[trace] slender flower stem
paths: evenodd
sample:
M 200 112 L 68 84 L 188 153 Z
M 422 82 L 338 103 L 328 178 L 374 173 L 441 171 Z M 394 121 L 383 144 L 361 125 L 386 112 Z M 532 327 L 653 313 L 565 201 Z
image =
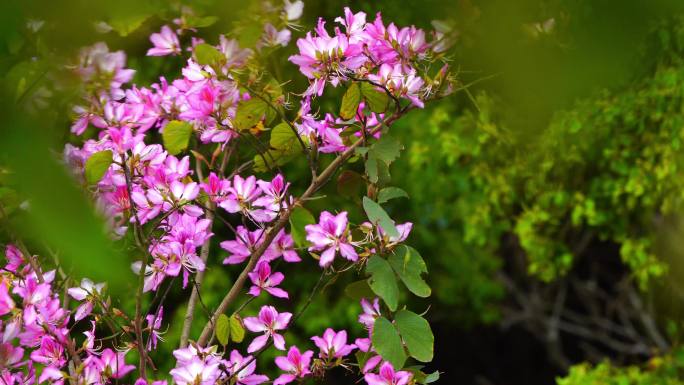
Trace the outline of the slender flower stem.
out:
M 194 317 L 194 313 L 197 302 L 199 298 L 199 289 L 203 281 L 204 274 L 204 270 L 202 271 L 198 271 L 195 278 L 195 285 L 193 285 L 191 294 L 188 302 L 180 339 L 180 348 L 185 348 L 188 344 L 189 335 Z M 210 249 L 210 239 L 206 239 L 200 251 L 200 259 L 206 264 Z M 209 228 L 213 227 L 214 217 L 213 209 L 216 207 L 213 202 L 209 202 L 209 210 L 206 210 L 206 217 L 210 222 Z M 201 165 L 198 161 L 196 165 L 197 174 L 200 181 L 204 180 Z M 223 173 L 223 168 L 226 164 L 224 156 L 221 173 Z

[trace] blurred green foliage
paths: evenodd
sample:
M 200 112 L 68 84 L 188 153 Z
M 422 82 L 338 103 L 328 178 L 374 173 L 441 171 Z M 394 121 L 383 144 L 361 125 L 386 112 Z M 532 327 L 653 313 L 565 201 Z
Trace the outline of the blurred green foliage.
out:
M 558 379 L 557 385 L 677 385 L 684 384 L 683 378 L 684 372 L 684 351 L 680 349 L 670 354 L 653 358 L 646 364 L 641 366 L 635 365 L 621 367 L 613 365 L 608 361 L 603 362 L 595 366 L 587 364 L 582 364 L 572 367 L 567 377 Z
M 682 144 L 684 137 L 684 16 L 684 5 L 676 1 L 473 1 L 439 1 L 416 2 L 335 0 L 328 2 L 307 2 L 304 19 L 312 22 L 320 15 L 331 21 L 346 4 L 373 15 L 378 11 L 400 25 L 428 26 L 437 18 L 459 30 L 452 66 L 462 69 L 463 87 L 451 98 L 398 122 L 393 133 L 406 148 L 391 167 L 394 185 L 403 188 L 411 199 L 395 199 L 385 204 L 392 219 L 416 222 L 409 243 L 422 253 L 430 273 L 427 281 L 433 289 L 433 305 L 427 317 L 459 328 L 498 321 L 506 292 L 496 277 L 511 253 L 523 252 L 532 281 L 553 282 L 569 272 L 594 238 L 618 246 L 622 261 L 643 290 L 667 274 L 673 257 L 659 254 L 656 246 L 664 218 L 681 214 L 684 195 Z M 81 261 L 112 261 L 99 246 L 101 239 L 81 249 L 75 247 L 79 231 L 97 231 L 101 224 L 83 209 L 88 206 L 50 161 L 33 154 L 51 148 L 57 153 L 69 138 L 69 108 L 79 90 L 62 66 L 72 62 L 78 48 L 105 39 L 112 49 L 125 49 L 139 85 L 155 81 L 160 73 L 173 77 L 183 63 L 146 57 L 147 36 L 174 17 L 187 2 L 137 2 L 129 0 L 105 3 L 81 1 L 4 1 L 0 7 L 0 71 L 4 72 L 2 107 L 9 110 L 18 102 L 33 112 L 42 107 L 40 118 L 27 123 L 13 118 L 2 121 L 0 202 L 15 211 L 29 193 L 36 193 L 36 210 L 55 214 L 42 225 L 28 221 L 30 229 L 53 234 L 52 241 Z M 559 384 L 680 384 L 683 362 L 680 349 L 642 366 L 617 367 L 609 363 L 575 366 Z M 342 287 L 361 277 L 349 277 L 322 292 L 287 341 L 296 342 L 329 326 L 350 328 L 360 333 L 357 301 L 342 295 Z M 215 44 L 217 34 L 231 32 L 246 44 L 261 32 L 234 22 L 248 20 L 256 2 L 202 0 L 191 4 L 206 27 L 200 33 Z M 211 310 L 221 299 L 220 291 L 234 271 L 209 269 L 204 285 L 203 305 Z M 295 67 L 284 63 L 289 50 L 269 64 L 280 79 L 296 79 L 290 89 L 302 89 L 303 80 L 295 77 Z M 169 291 L 175 307 L 165 309 L 174 327 L 183 319 L 186 294 L 176 288 Z M 287 283 L 295 298 L 305 296 L 305 282 L 314 282 L 319 277 L 313 268 Z M 32 180 L 10 181 L 8 165 L 51 185 L 50 196 L 41 195 Z M 180 328 L 170 327 L 156 355 L 166 358 L 177 344 Z M 306 164 L 294 162 L 286 167 L 291 180 L 307 174 Z M 106 21 L 114 30 L 104 33 L 96 32 L 95 21 Z M 78 211 L 66 224 L 54 219 L 57 214 Z M 339 198 L 336 207 L 361 206 L 361 202 Z M 49 206 L 52 197 L 65 197 L 64 205 Z M 35 32 L 27 20 L 45 23 Z M 119 306 L 131 309 L 133 299 L 125 299 Z M 340 107 L 322 101 L 325 107 L 336 112 Z M 252 312 L 262 303 L 255 301 L 246 308 Z M 338 187 L 330 185 L 326 191 L 335 196 Z M 17 139 L 17 129 L 32 135 Z M 207 319 L 202 309 L 196 327 Z M 352 167 L 360 172 L 366 167 L 358 162 Z M 174 363 L 164 362 L 159 369 L 169 369 Z M 312 201 L 312 213 L 321 209 Z M 97 277 L 98 270 L 83 272 Z M 3 116 L 16 117 L 12 110 Z

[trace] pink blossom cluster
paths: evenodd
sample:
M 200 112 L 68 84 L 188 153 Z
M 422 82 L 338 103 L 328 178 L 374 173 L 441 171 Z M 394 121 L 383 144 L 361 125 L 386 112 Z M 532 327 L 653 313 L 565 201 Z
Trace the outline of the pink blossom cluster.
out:
M 213 64 L 201 64 L 200 51 L 207 46 L 183 16 L 151 35 L 148 56 L 186 55 L 178 79 L 163 78 L 148 87 L 129 85 L 135 72 L 127 67 L 123 51 L 112 52 L 102 43 L 83 49 L 74 68 L 85 83 L 83 104 L 74 108 L 76 116 L 71 132 L 84 138 L 80 146 L 66 145 L 64 160 L 92 194 L 114 237 L 131 236 L 145 256 L 131 265 L 135 274 L 142 274 L 142 293 L 161 292 L 162 283 L 171 287 L 179 276 L 184 289 L 212 264 L 220 265 L 205 252 L 213 238 L 221 236 L 222 264 L 245 266 L 243 275 L 251 284 L 242 294 L 289 300 L 284 273 L 275 271 L 280 264 L 303 262 L 298 252 L 308 249 L 326 274 L 341 267 L 361 266 L 374 250 L 391 251 L 406 239 L 412 228 L 411 222 L 395 225 L 399 236 L 390 236 L 376 223 L 351 224 L 347 212 L 321 212 L 318 222 L 305 226 L 302 236 L 309 244 L 296 246 L 294 229 L 284 226 L 293 210 L 306 203 L 292 194 L 290 184 L 280 171 L 264 179 L 251 174 L 248 167 L 236 166 L 232 173 L 224 168 L 231 153 L 250 150 L 237 126 L 237 110 L 242 103 L 264 97 L 243 85 L 238 73 L 248 71 L 256 56 L 289 43 L 295 23 L 302 13 L 302 1 L 287 1 L 274 11 L 279 23 L 265 23 L 261 38 L 253 49 L 240 47 L 236 41 L 220 35 L 217 45 L 209 46 L 220 56 Z M 139 314 L 137 319 L 109 306 L 105 285 L 83 278 L 78 285 L 69 285 L 60 297 L 54 286 L 56 271 L 35 271 L 29 257 L 10 244 L 5 251 L 8 262 L 0 276 L 0 326 L 3 332 L 0 348 L 0 377 L 5 384 L 64 383 L 68 379 L 77 384 L 107 384 L 125 378 L 137 367 L 127 362 L 128 352 L 137 348 L 144 363 L 144 352 L 155 350 L 163 334 L 163 308 L 160 304 L 151 314 Z M 355 14 L 347 8 L 331 35 L 321 19 L 314 31 L 296 41 L 300 52 L 289 59 L 311 83 L 301 98 L 298 117 L 289 123 L 311 162 L 319 153 L 341 153 L 351 148 L 346 134 L 359 138 L 371 133 L 377 138 L 388 114 L 372 112 L 366 102 L 359 102 L 356 117 L 347 120 L 329 112 L 320 120 L 311 105 L 329 82 L 333 87 L 345 82 L 365 82 L 394 100 L 397 111 L 422 106 L 432 93 L 433 81 L 418 73 L 418 67 L 445 48 L 439 36 L 428 43 L 424 30 L 385 24 L 380 14 L 369 24 L 363 11 Z M 310 338 L 319 353 L 286 343 L 285 333 L 298 316 L 269 304 L 262 306 L 257 314 L 236 319 L 251 334 L 244 352 L 193 342 L 174 351 L 176 366 L 169 374 L 177 385 L 222 383 L 257 385 L 271 380 L 257 372 L 256 356 L 271 345 L 284 353 L 273 362 L 282 372 L 272 383 L 280 385 L 322 374 L 325 370 L 345 365 L 352 352 L 359 351 L 369 356 L 360 371 L 368 385 L 405 385 L 413 375 L 384 361 L 375 351 L 370 338 L 374 322 L 381 314 L 379 299 L 362 300 L 359 321 L 368 331 L 368 336 L 351 341 L 346 330 L 326 329 L 321 335 Z M 192 131 L 194 164 L 189 155 L 180 155 L 155 141 L 172 127 L 170 122 L 186 124 Z M 87 165 L 93 156 L 111 153 L 111 162 L 96 183 L 88 179 Z M 120 340 L 101 332 L 110 317 L 118 317 L 125 325 L 111 333 L 128 337 Z M 221 217 L 231 234 L 214 234 L 214 220 Z M 83 335 L 72 335 L 73 325 L 88 326 Z M 283 96 L 270 108 L 288 108 Z M 135 385 L 150 384 L 146 378 L 137 378 Z M 221 154 L 224 162 L 213 162 Z M 72 312 L 69 301 L 77 302 Z M 267 116 L 257 116 L 263 124 Z
M 0 382 L 7 385 L 32 384 L 48 382 L 54 384 L 64 384 L 67 377 L 86 384 L 107 384 L 113 379 L 122 378 L 136 367 L 125 363 L 126 351 L 115 351 L 109 348 L 96 347 L 95 322 L 91 321 L 92 328 L 83 333 L 85 337 L 81 346 L 76 346 L 69 325 L 71 310 L 65 308 L 55 285 L 55 270 L 44 272 L 33 269 L 26 256 L 15 245 L 6 245 L 5 254 L 8 261 L 0 275 L 0 328 L 3 332 L 0 347 L 1 355 Z M 103 287 L 85 279 L 80 287 L 69 288 L 69 295 L 90 305 L 80 305 L 74 316 L 75 322 L 85 318 L 91 311 L 93 302 L 98 301 L 104 306 Z M 69 359 L 79 363 L 78 371 L 67 366 Z

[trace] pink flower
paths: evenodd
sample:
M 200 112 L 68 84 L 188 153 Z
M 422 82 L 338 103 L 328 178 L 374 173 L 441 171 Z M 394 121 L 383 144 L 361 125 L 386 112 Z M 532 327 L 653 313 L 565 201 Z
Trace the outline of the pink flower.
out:
M 320 215 L 319 223 L 305 226 L 306 234 L 306 239 L 314 245 L 309 248 L 309 251 L 323 251 L 321 255 L 319 263 L 321 267 L 328 267 L 333 261 L 337 251 L 339 251 L 341 256 L 351 261 L 357 261 L 358 255 L 347 236 L 347 212 L 342 212 L 336 216 L 324 210 Z
M 364 374 L 372 370 L 382 361 L 382 357 L 378 354 L 374 354 L 369 357 L 361 370 Z M 370 338 L 358 338 L 355 340 L 355 344 L 361 352 L 368 353 L 373 352 L 372 342 Z
M 250 216 L 257 221 L 262 222 L 267 222 L 272 220 L 274 216 L 262 210 L 255 210 L 253 207 L 254 202 L 261 196 L 262 190 L 257 186 L 256 177 L 252 176 L 243 179 L 240 175 L 235 175 L 232 185 L 229 189 L 229 193 L 225 200 L 219 203 L 219 206 L 231 213 L 241 212 L 246 215 Z
M 40 345 L 39 349 L 33 351 L 30 356 L 33 361 L 49 366 L 62 367 L 66 362 L 66 361 L 63 355 L 63 346 L 53 338 L 49 336 L 43 336 L 40 341 Z
M 15 304 L 11 297 L 9 293 L 9 283 L 4 278 L 0 278 L 0 316 L 4 315 L 10 312 L 15 306 Z
M 275 362 L 278 367 L 286 373 L 279 376 L 273 383 L 273 385 L 283 385 L 291 382 L 298 378 L 303 378 L 310 374 L 310 363 L 313 353 L 310 349 L 302 354 L 296 346 L 292 346 L 289 350 L 286 356 L 280 356 L 275 358 Z
M 219 178 L 215 173 L 211 172 L 208 177 L 206 183 L 201 183 L 200 186 L 210 198 L 214 202 L 218 204 L 223 201 L 228 193 L 231 186 L 230 180 L 224 179 Z
M 365 326 L 367 330 L 372 331 L 372 329 L 376 319 L 381 316 L 380 311 L 379 302 L 379 298 L 374 298 L 372 303 L 365 298 L 361 299 L 361 306 L 364 312 L 358 317 L 358 321 Z
M 254 204 L 268 209 L 277 213 L 282 208 L 287 207 L 288 203 L 286 197 L 286 193 L 291 183 L 285 183 L 283 176 L 279 173 L 270 182 L 259 180 L 258 179 L 257 184 L 264 195 L 255 200 Z
M 67 292 L 73 298 L 78 301 L 85 301 L 78 308 L 74 316 L 74 320 L 78 321 L 84 318 L 90 314 L 92 310 L 94 302 L 98 296 L 102 293 L 105 285 L 104 283 L 94 284 L 89 278 L 83 278 L 79 287 L 69 288 Z
M 369 373 L 365 374 L 364 378 L 368 385 L 406 385 L 412 377 L 411 373 L 407 371 L 395 371 L 393 367 L 389 362 L 385 362 L 379 369 L 379 374 Z
M 236 381 L 236 385 L 258 385 L 270 380 L 266 375 L 253 374 L 256 368 L 256 362 L 251 355 L 244 357 L 236 350 L 233 350 L 230 355 L 230 359 L 227 364 L 228 370 L 230 374 L 235 376 Z
M 178 55 L 181 51 L 178 37 L 172 29 L 165 25 L 159 33 L 154 33 L 150 36 L 150 40 L 153 44 L 155 46 L 147 51 L 147 56 L 153 56 Z
M 322 337 L 315 336 L 311 338 L 320 350 L 319 354 L 321 358 L 329 359 L 334 358 L 341 358 L 351 353 L 357 346 L 353 344 L 347 346 L 347 332 L 344 330 L 337 332 L 330 328 L 327 328 Z
M 220 243 L 220 247 L 231 253 L 228 258 L 223 259 L 223 264 L 238 264 L 244 262 L 251 254 L 252 250 L 262 242 L 263 232 L 262 228 L 254 231 L 250 231 L 246 228 L 242 226 L 238 226 L 236 230 L 236 238 L 238 239 L 224 241 Z
M 20 250 L 15 246 L 11 244 L 8 244 L 5 249 L 5 255 L 7 259 L 8 263 L 6 264 L 5 269 L 13 273 L 17 273 L 20 266 L 24 263 L 24 259 L 22 254 Z
M 282 335 L 278 334 L 277 331 L 285 329 L 290 321 L 292 314 L 288 312 L 280 313 L 272 306 L 263 306 L 260 311 L 258 317 L 245 317 L 244 322 L 245 327 L 255 333 L 264 332 L 264 334 L 254 339 L 248 347 L 248 353 L 254 352 L 265 346 L 269 338 L 272 337 L 274 345 L 278 350 L 285 350 L 285 341 Z
M 284 5 L 285 20 L 290 21 L 295 20 L 300 18 L 303 12 L 304 3 L 300 0 L 298 0 L 291 2 L 288 0 L 284 0 L 285 6 Z
M 250 289 L 248 293 L 256 297 L 260 295 L 262 289 L 266 291 L 273 296 L 281 298 L 288 298 L 288 293 L 284 290 L 277 287 L 284 279 L 284 275 L 279 272 L 271 273 L 271 269 L 269 263 L 266 261 L 260 261 L 256 266 L 254 271 L 247 274 L 254 285 Z
M 276 259 L 281 256 L 287 262 L 300 262 L 301 260 L 295 249 L 294 241 L 291 235 L 286 233 L 284 229 L 281 229 L 262 258 L 265 260 L 271 261 Z
M 218 360 L 211 360 L 206 362 L 197 357 L 193 357 L 193 358 L 179 367 L 178 366 L 169 372 L 173 378 L 174 382 L 179 385 L 214 385 L 219 377 L 221 373 Z
M 279 45 L 285 47 L 289 43 L 291 36 L 291 31 L 286 28 L 279 31 L 271 24 L 267 23 L 264 27 L 264 33 L 262 36 L 260 41 L 256 44 L 256 48 L 260 49 L 264 47 L 275 47 Z
M 149 329 L 149 337 L 147 345 L 148 350 L 156 349 L 158 340 L 163 340 L 161 337 L 162 332 L 160 332 L 160 329 L 163 316 L 163 306 L 160 306 L 159 311 L 155 314 L 148 314 L 146 317 L 147 325 L 147 329 Z
M 216 347 L 202 348 L 193 344 L 186 348 L 174 350 L 173 354 L 177 361 L 176 366 L 170 373 L 175 383 L 179 385 L 211 385 L 215 384 L 222 374 L 220 366 L 225 363 L 216 352 Z
M 135 369 L 135 365 L 126 365 L 125 360 L 125 352 L 115 352 L 108 348 L 103 351 L 100 357 L 101 371 L 107 371 L 111 373 L 111 377 L 116 379 L 123 378 L 126 374 Z

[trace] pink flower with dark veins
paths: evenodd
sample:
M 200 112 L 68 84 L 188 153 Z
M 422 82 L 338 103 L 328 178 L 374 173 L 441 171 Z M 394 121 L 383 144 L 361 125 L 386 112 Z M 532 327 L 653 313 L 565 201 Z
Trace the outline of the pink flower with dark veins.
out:
M 287 384 L 299 378 L 303 378 L 310 374 L 310 364 L 313 353 L 310 349 L 303 353 L 302 354 L 296 346 L 292 346 L 289 350 L 286 356 L 280 356 L 275 358 L 275 362 L 278 367 L 286 373 L 279 376 L 273 383 L 273 385 L 282 385 Z
M 332 263 L 337 252 L 343 257 L 351 261 L 357 261 L 358 255 L 348 238 L 347 229 L 347 212 L 342 212 L 335 216 L 327 211 L 323 211 L 320 215 L 319 223 L 305 226 L 306 234 L 306 239 L 313 244 L 309 249 L 311 251 L 322 251 L 319 263 L 321 267 L 327 267 Z
M 230 355 L 230 360 L 227 362 L 228 372 L 235 377 L 235 385 L 258 385 L 268 381 L 269 379 L 267 376 L 254 373 L 256 369 L 256 360 L 250 355 L 243 357 L 237 350 L 233 350 Z
M 248 352 L 252 353 L 264 347 L 271 337 L 274 345 L 278 350 L 285 350 L 285 341 L 282 335 L 278 334 L 277 331 L 286 329 L 293 314 L 288 312 L 278 313 L 276 309 L 272 306 L 263 306 L 260 311 L 257 317 L 246 317 L 243 321 L 246 328 L 251 331 L 256 333 L 263 332 L 264 334 L 255 338 L 248 347 Z
M 320 350 L 319 356 L 324 359 L 341 358 L 350 354 L 353 350 L 357 348 L 354 344 L 347 345 L 347 333 L 344 329 L 336 333 L 333 329 L 329 328 L 324 331 L 323 337 L 315 336 L 311 338 Z
M 365 374 L 364 378 L 368 385 L 406 385 L 411 380 L 412 374 L 407 371 L 396 371 L 389 362 L 384 362 L 380 368 L 378 374 L 370 373 Z
M 256 297 L 260 295 L 262 290 L 264 290 L 275 297 L 284 298 L 288 298 L 288 293 L 284 290 L 277 287 L 284 279 L 284 275 L 279 272 L 272 273 L 269 263 L 263 259 L 262 261 L 258 262 L 254 270 L 248 274 L 249 277 L 253 284 L 249 291 L 250 294 Z

